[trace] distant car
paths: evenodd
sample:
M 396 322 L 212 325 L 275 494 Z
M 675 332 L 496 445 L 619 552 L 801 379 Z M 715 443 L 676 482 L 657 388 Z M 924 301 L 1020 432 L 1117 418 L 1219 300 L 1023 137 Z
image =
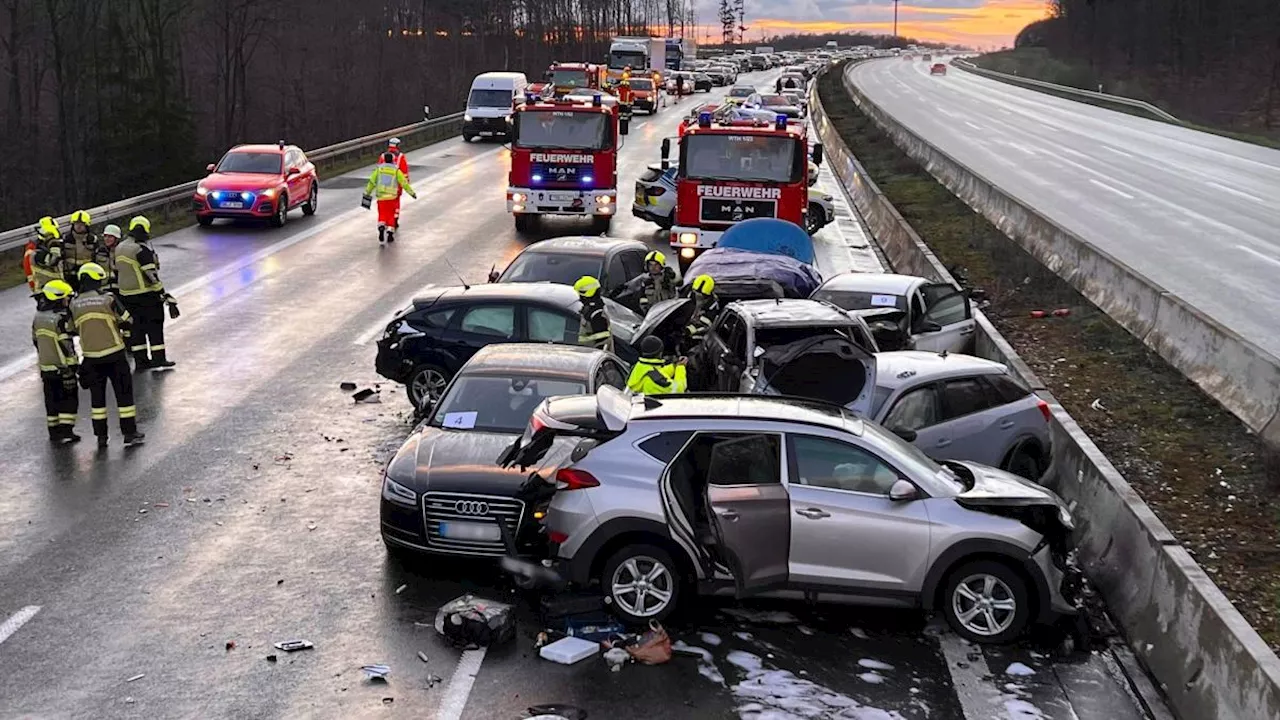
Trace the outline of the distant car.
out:
M 714 83 L 711 77 L 705 73 L 699 72 L 692 73 L 693 81 L 693 88 L 695 92 L 706 92 L 710 93 L 714 87 Z
M 436 401 L 452 377 L 480 349 L 490 344 L 520 342 L 577 344 L 580 301 L 572 286 L 551 283 L 498 283 L 471 287 L 429 287 L 390 322 L 379 340 L 375 368 L 380 375 L 405 385 L 410 402 L 418 409 Z M 634 360 L 623 349 L 629 347 L 640 317 L 616 302 L 606 299 L 605 305 L 617 345 L 627 361 Z
M 589 236 L 570 236 L 543 240 L 525 247 L 500 273 L 495 267 L 490 272 L 490 281 L 500 283 L 555 283 L 570 286 L 586 274 L 595 277 L 600 281 L 604 295 L 610 297 L 629 280 L 643 272 L 643 260 L 650 248 L 641 241 Z
M 825 301 L 863 316 L 875 332 L 878 343 L 885 350 L 907 349 L 956 352 L 969 352 L 973 346 L 975 327 L 970 300 L 966 293 L 949 284 L 932 282 L 926 278 L 885 273 L 845 273 L 828 278 L 812 295 L 813 299 Z
M 808 77 L 797 72 L 785 72 L 779 79 L 778 83 L 784 92 L 790 90 L 794 90 L 798 92 L 803 92 L 808 83 Z
M 545 551 L 545 537 L 538 522 L 551 497 L 523 493 L 528 473 L 505 471 L 493 465 L 493 460 L 522 433 L 534 409 L 549 397 L 593 393 L 604 385 L 624 390 L 629 368 L 613 354 L 587 347 L 495 343 L 481 349 L 462 366 L 422 423 L 406 440 L 384 471 L 380 516 L 382 537 L 389 551 L 491 557 L 508 554 L 499 523 L 505 525 L 517 555 L 540 557 Z M 558 449 L 566 455 L 575 443 L 566 439 Z
M 787 96 L 779 94 L 769 94 L 760 96 L 760 107 L 773 113 L 776 115 L 780 114 L 785 115 L 790 119 L 800 119 L 804 117 L 804 111 L 800 106 L 792 103 Z
M 651 164 L 641 174 L 635 184 L 635 193 L 632 209 L 633 216 L 656 224 L 663 229 L 670 229 L 673 224 L 674 211 L 676 203 L 676 186 L 675 177 L 679 166 L 672 162 L 665 171 L 659 164 Z
M 930 75 L 947 75 L 947 66 L 942 63 L 936 63 L 931 66 L 930 71 Z
M 693 73 L 684 71 L 671 71 L 666 74 L 666 89 L 669 94 L 680 95 L 692 94 L 695 90 L 695 79 Z
M 725 97 L 725 103 L 736 103 L 740 104 L 753 96 L 758 95 L 756 88 L 752 86 L 736 85 L 731 87 Z
M 807 113 L 807 100 L 803 94 L 790 92 L 784 92 L 783 96 L 787 98 L 792 104 L 800 108 L 802 113 Z
M 199 225 L 207 227 L 217 218 L 248 219 L 266 219 L 276 228 L 286 224 L 288 211 L 300 206 L 305 215 L 314 215 L 317 209 L 319 185 L 315 167 L 300 148 L 281 142 L 275 145 L 238 145 L 227 152 L 218 163 L 207 166 L 208 176 L 198 183 L 192 199 L 193 209 Z
M 667 105 L 665 97 L 656 87 L 653 78 L 633 78 L 631 82 L 632 98 L 632 108 L 637 111 L 643 111 L 648 114 L 654 114 Z
M 932 62 L 933 58 L 932 54 L 927 53 L 922 55 L 922 61 L 925 62 Z

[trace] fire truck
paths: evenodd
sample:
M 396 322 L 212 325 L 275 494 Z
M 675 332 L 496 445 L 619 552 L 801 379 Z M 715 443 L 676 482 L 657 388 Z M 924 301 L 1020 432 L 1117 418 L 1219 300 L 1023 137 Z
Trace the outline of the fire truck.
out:
M 568 95 L 561 98 L 540 98 L 530 94 L 525 104 L 514 111 L 509 186 L 506 192 L 507 210 L 514 214 L 516 230 L 521 233 L 532 231 L 540 215 L 566 215 L 592 218 L 594 232 L 603 233 L 609 229 L 617 204 L 617 159 L 623 136 L 628 134 L 629 108 L 612 95 L 597 92 L 590 95 Z
M 757 217 L 773 217 L 789 221 L 814 233 L 828 220 L 818 197 L 810 198 L 808 183 L 808 133 L 804 123 L 788 123 L 786 115 L 777 115 L 774 121 L 716 123 L 711 112 L 700 112 L 696 124 L 688 126 L 680 138 L 674 222 L 670 232 L 670 243 L 683 270 L 702 252 L 717 245 L 720 235 L 734 223 Z M 670 167 L 670 139 L 662 140 L 662 168 Z M 811 157 L 816 165 L 822 163 L 822 145 L 814 144 Z
M 562 97 L 566 95 L 578 93 L 588 93 L 602 89 L 607 70 L 605 66 L 596 64 L 577 62 L 552 62 L 544 76 L 544 82 L 531 85 L 529 90 L 544 97 Z

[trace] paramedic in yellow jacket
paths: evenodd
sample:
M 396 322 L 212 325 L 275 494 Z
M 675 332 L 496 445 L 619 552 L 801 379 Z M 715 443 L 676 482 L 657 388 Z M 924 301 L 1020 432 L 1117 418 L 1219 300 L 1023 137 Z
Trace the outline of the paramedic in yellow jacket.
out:
M 640 345 L 640 357 L 634 366 L 627 383 L 629 389 L 640 394 L 674 394 L 687 392 L 687 374 L 686 361 L 683 357 L 674 363 L 667 363 L 663 357 L 664 347 L 661 338 L 652 335 L 644 337 Z

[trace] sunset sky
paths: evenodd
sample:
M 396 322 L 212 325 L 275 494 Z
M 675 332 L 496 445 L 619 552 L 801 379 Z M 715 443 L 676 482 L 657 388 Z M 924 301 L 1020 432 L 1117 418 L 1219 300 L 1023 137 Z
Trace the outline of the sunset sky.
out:
M 919 39 L 982 47 L 1012 45 L 1014 36 L 1026 25 L 1047 15 L 1047 0 L 902 0 L 899 6 L 899 34 Z M 893 0 L 746 0 L 747 41 L 752 43 L 763 33 L 857 31 L 891 34 L 893 25 Z M 705 25 L 717 14 L 718 0 L 698 0 L 699 25 Z M 705 29 L 713 34 L 716 42 L 719 38 L 719 27 Z

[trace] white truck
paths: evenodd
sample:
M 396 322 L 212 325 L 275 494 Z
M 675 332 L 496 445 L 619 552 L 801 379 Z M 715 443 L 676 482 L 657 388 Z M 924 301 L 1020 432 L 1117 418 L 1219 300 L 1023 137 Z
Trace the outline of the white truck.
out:
M 774 53 L 774 48 L 771 46 L 757 46 L 754 50 L 754 54 L 768 55 Z
M 609 80 L 619 80 L 625 68 L 630 67 L 634 75 L 648 74 L 655 71 L 660 72 L 665 71 L 667 42 L 664 38 L 644 37 L 631 37 L 619 36 L 611 41 L 607 63 Z

